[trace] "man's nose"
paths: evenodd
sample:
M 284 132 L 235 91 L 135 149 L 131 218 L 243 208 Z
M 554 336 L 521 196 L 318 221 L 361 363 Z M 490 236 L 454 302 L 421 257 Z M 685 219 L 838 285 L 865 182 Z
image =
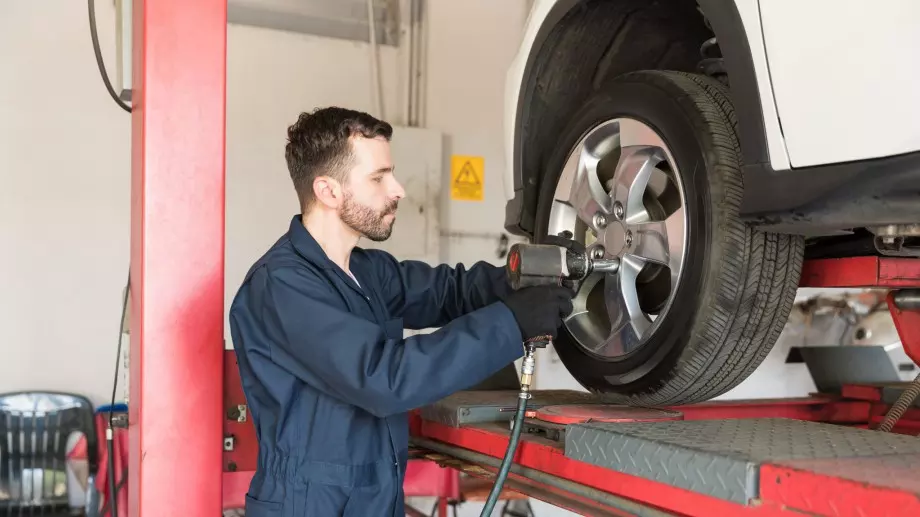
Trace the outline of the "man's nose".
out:
M 399 181 L 393 179 L 391 186 L 390 193 L 390 197 L 396 199 L 402 199 L 405 195 L 405 191 Z

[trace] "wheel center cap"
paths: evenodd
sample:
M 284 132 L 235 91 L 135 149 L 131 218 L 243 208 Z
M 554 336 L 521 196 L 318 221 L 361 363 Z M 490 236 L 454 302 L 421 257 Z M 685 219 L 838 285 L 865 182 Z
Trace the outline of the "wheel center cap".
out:
M 607 255 L 612 256 L 621 257 L 631 243 L 632 237 L 631 233 L 622 222 L 615 221 L 608 224 L 604 232 L 604 245 Z

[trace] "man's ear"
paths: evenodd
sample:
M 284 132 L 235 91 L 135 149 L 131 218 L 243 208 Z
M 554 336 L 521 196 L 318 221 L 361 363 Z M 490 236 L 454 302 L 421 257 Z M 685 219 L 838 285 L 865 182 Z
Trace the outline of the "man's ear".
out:
M 313 188 L 315 199 L 320 203 L 330 208 L 336 208 L 341 204 L 343 197 L 342 185 L 336 180 L 328 176 L 318 176 L 313 183 Z

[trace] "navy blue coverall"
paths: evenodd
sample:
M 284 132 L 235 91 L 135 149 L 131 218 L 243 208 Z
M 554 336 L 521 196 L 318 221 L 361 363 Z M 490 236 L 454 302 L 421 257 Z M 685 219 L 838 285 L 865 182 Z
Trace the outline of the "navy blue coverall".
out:
M 300 215 L 294 217 L 287 233 L 252 266 L 230 308 L 231 333 L 245 395 L 259 440 L 258 466 L 246 497 L 246 517 L 403 517 L 404 508 L 403 478 L 407 464 L 408 411 L 479 383 L 523 355 L 522 336 L 512 311 L 498 300 L 510 292 L 504 269 L 481 262 L 469 268 L 428 265 L 417 261 L 399 261 L 381 250 L 354 248 L 349 266 L 358 283 L 331 261 L 302 224 Z M 442 327 L 434 333 L 403 338 L 403 330 Z

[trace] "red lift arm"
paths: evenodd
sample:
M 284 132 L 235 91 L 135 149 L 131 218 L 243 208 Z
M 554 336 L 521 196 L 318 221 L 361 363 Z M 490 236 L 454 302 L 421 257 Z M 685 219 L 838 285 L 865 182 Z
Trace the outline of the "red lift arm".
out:
M 118 508 L 120 515 L 159 517 L 180 513 L 191 516 L 218 516 L 222 512 L 221 469 L 223 369 L 224 257 L 225 111 L 227 0 L 135 0 L 133 12 L 133 65 L 131 259 L 132 300 L 129 423 L 129 508 Z

